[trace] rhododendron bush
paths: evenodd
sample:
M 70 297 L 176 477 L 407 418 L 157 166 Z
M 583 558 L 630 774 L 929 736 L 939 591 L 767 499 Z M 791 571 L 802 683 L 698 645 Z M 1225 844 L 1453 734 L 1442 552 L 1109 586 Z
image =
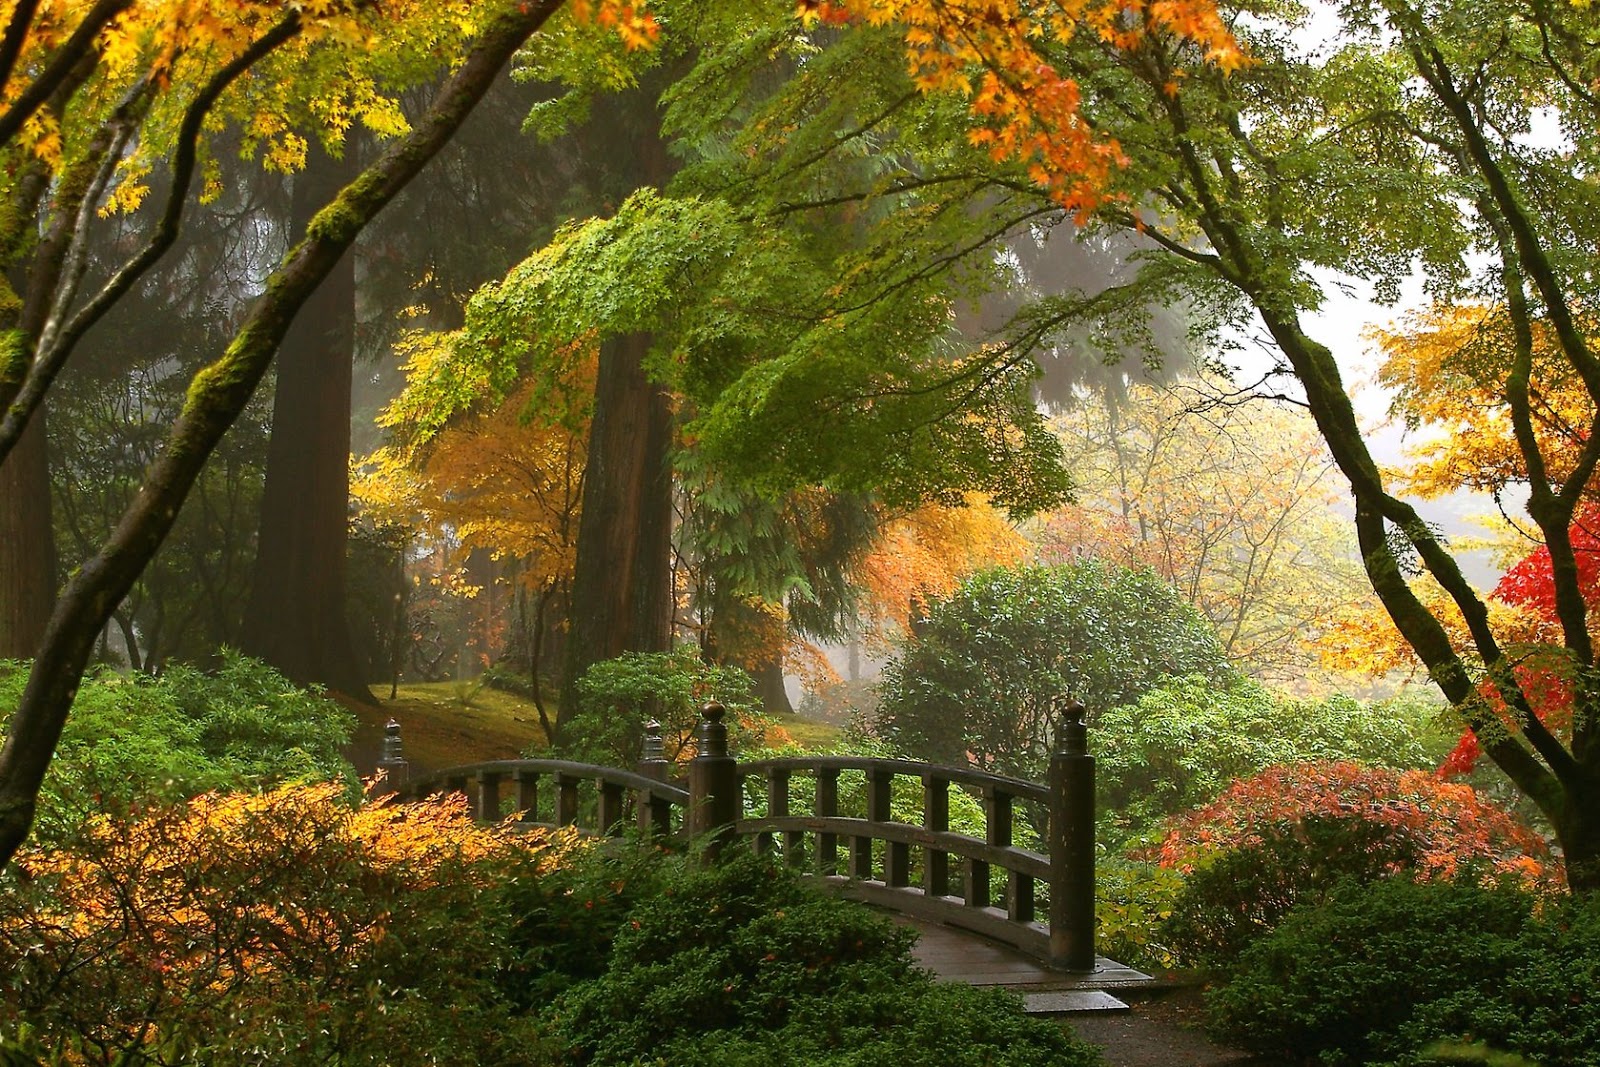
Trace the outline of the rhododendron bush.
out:
M 287 786 L 262 794 L 211 794 L 123 818 L 100 817 L 62 848 L 18 854 L 15 892 L 0 893 L 0 1023 L 33 1033 L 32 1041 L 72 1062 L 118 1062 L 119 1054 L 159 1062 L 385 1062 L 395 1041 L 411 1045 L 420 1061 L 472 1063 L 491 1054 L 521 1026 L 484 978 L 500 966 L 502 932 L 484 897 L 512 878 L 543 874 L 576 846 L 571 831 L 524 830 L 513 822 L 480 827 L 459 795 L 406 804 L 349 805 L 341 783 Z
M 1215 802 L 1168 821 L 1166 837 L 1145 857 L 1186 875 L 1159 932 L 1166 950 L 1181 963 L 1222 970 L 1232 969 L 1249 948 L 1294 914 L 1323 903 L 1338 886 L 1398 880 L 1428 882 L 1507 883 L 1543 893 L 1561 888 L 1562 880 L 1543 839 L 1466 785 L 1443 781 L 1433 773 L 1365 767 L 1351 762 L 1316 762 L 1276 766 L 1237 782 Z
M 1550 852 L 1543 838 L 1466 785 L 1443 781 L 1429 772 L 1367 767 L 1347 762 L 1318 762 L 1276 766 L 1234 784 L 1217 801 L 1169 821 L 1167 834 L 1151 856 L 1164 866 L 1189 870 L 1202 863 L 1207 855 L 1259 845 L 1268 829 L 1304 822 L 1308 818 L 1361 821 L 1385 828 L 1384 838 L 1412 846 L 1418 879 L 1450 877 L 1475 864 L 1492 873 L 1513 875 L 1533 885 L 1549 886 L 1558 882 L 1559 874 L 1550 865 Z

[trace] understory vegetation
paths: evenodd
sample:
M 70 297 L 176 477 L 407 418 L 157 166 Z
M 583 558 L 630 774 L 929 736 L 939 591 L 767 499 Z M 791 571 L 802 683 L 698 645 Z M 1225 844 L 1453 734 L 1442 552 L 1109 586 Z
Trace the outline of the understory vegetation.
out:
M 524 831 L 513 822 L 476 826 L 460 797 L 401 805 L 353 805 L 336 784 L 282 786 L 260 794 L 209 794 L 123 816 L 98 816 L 57 848 L 27 853 L 0 898 L 5 1063 L 67 1063 L 616 1064 L 659 1063 L 865 1065 L 919 1060 L 974 1067 L 1089 1066 L 1099 1057 L 1057 1025 L 1027 1019 L 1014 996 L 933 982 L 910 958 L 911 932 L 859 906 L 823 896 L 776 863 L 742 852 L 714 866 L 637 843 L 582 844 L 569 832 Z

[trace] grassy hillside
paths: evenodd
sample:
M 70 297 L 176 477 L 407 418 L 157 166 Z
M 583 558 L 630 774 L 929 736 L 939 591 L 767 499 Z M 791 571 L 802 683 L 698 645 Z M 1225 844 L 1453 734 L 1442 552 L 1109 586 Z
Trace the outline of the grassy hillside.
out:
M 350 704 L 359 721 L 352 758 L 360 772 L 369 774 L 377 758 L 384 725 L 391 716 L 401 723 L 404 754 L 415 770 L 425 771 L 487 760 L 517 758 L 529 747 L 545 742 L 536 707 L 523 698 L 473 683 L 441 682 L 401 685 L 394 700 L 383 700 L 376 706 Z
M 404 754 L 416 773 L 488 760 L 516 758 L 531 747 L 545 743 L 537 709 L 522 697 L 473 683 L 441 682 L 401 685 L 394 700 L 383 700 L 376 706 L 347 703 L 359 721 L 350 756 L 361 774 L 371 774 L 378 756 L 385 722 L 392 716 L 401 723 Z M 784 714 L 773 719 L 782 731 L 805 749 L 824 748 L 838 736 L 838 727 Z M 547 709 L 553 718 L 556 707 L 547 701 Z

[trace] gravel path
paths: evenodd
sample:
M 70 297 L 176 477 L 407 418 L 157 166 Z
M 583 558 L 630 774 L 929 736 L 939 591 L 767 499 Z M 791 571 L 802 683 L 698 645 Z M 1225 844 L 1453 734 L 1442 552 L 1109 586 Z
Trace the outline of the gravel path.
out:
M 1202 1017 L 1199 990 L 1185 989 L 1148 999 L 1131 1000 L 1129 1012 L 1072 1015 L 1064 1018 L 1083 1039 L 1101 1046 L 1107 1067 L 1217 1067 L 1249 1064 L 1253 1067 L 1266 1067 L 1264 1061 L 1254 1059 L 1246 1052 L 1213 1044 L 1199 1029 Z
M 1273 1066 L 1245 1052 L 1211 1043 L 1202 1033 L 1203 1007 L 1199 989 L 1191 987 L 1152 989 L 1150 979 L 1105 959 L 1094 977 L 1068 976 L 1048 969 L 1008 947 L 932 922 L 895 914 L 894 921 L 918 930 L 920 937 L 913 951 L 919 962 L 944 980 L 1010 988 L 1021 994 L 1069 989 L 1103 989 L 1128 1003 L 1128 1012 L 1073 1012 L 1055 1017 L 1074 1028 L 1083 1039 L 1101 1046 L 1107 1067 L 1221 1067 L 1225 1065 Z

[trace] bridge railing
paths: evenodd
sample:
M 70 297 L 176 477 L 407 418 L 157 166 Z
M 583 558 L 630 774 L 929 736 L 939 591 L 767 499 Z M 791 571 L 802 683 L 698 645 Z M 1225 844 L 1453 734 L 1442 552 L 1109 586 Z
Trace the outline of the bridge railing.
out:
M 1025 804 L 1048 812 L 1048 789 L 1037 784 L 962 768 L 891 759 L 839 757 L 801 757 L 740 763 L 739 777 L 761 781 L 766 797 L 766 814 L 741 818 L 736 827 L 761 849 L 781 851 L 792 864 L 825 877 L 848 880 L 852 894 L 904 912 L 973 929 L 1047 958 L 1049 928 L 1038 921 L 1038 885 L 1051 886 L 1050 856 L 1015 844 L 1017 821 Z M 984 829 L 982 838 L 951 829 L 950 796 L 954 787 L 982 800 Z M 891 805 L 897 779 L 913 779 L 921 788 L 921 823 L 896 821 Z M 865 792 L 864 814 L 843 814 L 840 802 L 840 776 L 847 772 L 859 772 Z M 796 778 L 811 780 L 811 795 L 795 798 Z M 994 891 L 996 873 L 1004 878 L 997 901 Z M 792 812 L 798 798 L 811 814 Z
M 586 763 L 543 758 L 499 761 L 450 768 L 415 779 L 401 790 L 402 797 L 419 797 L 442 792 L 464 793 L 476 819 L 493 822 L 512 812 L 520 813 L 524 824 L 549 827 L 576 826 L 599 835 L 619 836 L 631 824 L 662 837 L 684 832 L 689 791 L 647 775 Z
M 498 819 L 508 806 L 532 825 L 580 825 L 594 833 L 617 834 L 631 821 L 656 835 L 684 834 L 699 839 L 709 860 L 737 835 L 751 838 L 758 849 L 778 849 L 793 864 L 822 876 L 852 895 L 907 913 L 975 930 L 1071 972 L 1094 970 L 1094 773 L 1081 706 L 1073 702 L 1057 727 L 1047 783 L 1039 784 L 965 768 L 890 759 L 824 756 L 739 762 L 729 754 L 723 708 L 713 702 L 703 711 L 686 790 L 665 782 L 669 764 L 661 758 L 659 726 L 647 732 L 640 773 L 562 760 L 510 760 L 447 769 L 409 783 L 402 795 L 415 796 L 447 790 L 466 794 L 477 818 Z M 950 829 L 950 799 L 954 788 L 982 799 L 985 835 L 981 838 Z M 890 802 L 897 776 L 918 779 L 922 790 L 921 824 L 894 820 Z M 1044 815 L 1043 852 L 1015 845 L 1016 820 L 1022 805 Z M 865 783 L 865 816 L 841 814 L 839 782 L 845 772 L 860 772 Z M 404 771 L 396 725 L 392 724 L 380 765 L 398 778 Z M 765 786 L 766 812 L 746 813 L 744 785 L 750 779 Z M 812 779 L 811 814 L 793 811 L 795 776 Z M 1003 872 L 1003 900 L 992 899 L 997 872 Z M 1038 886 L 1044 885 L 1048 911 L 1040 916 Z M 546 780 L 552 799 L 540 805 Z

